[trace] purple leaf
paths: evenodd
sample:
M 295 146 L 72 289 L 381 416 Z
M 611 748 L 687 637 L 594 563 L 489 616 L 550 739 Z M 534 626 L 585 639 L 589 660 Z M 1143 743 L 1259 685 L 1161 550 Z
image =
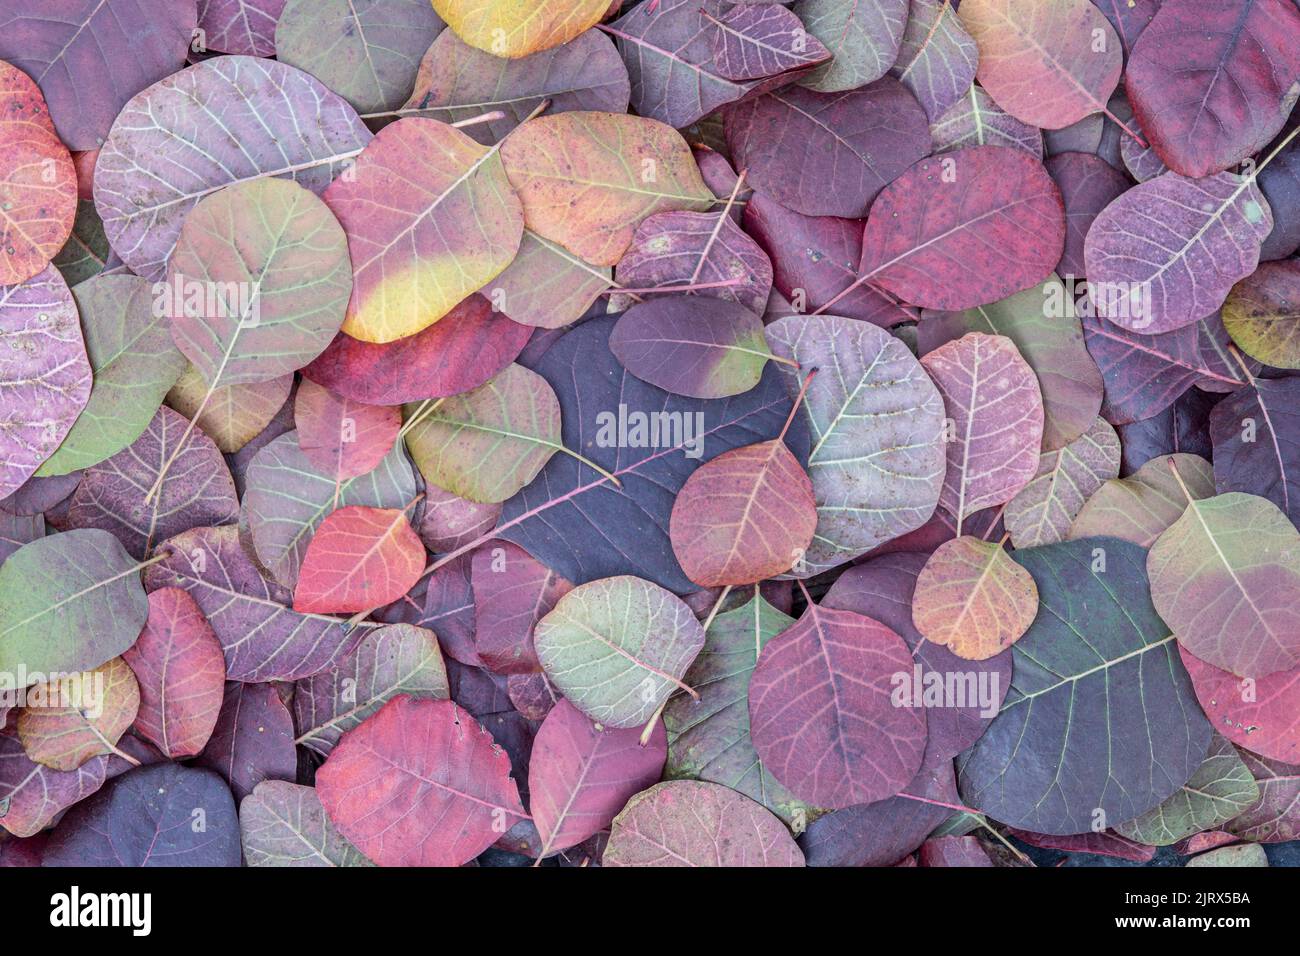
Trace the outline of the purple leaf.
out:
M 799 213 L 812 216 L 864 217 L 879 192 L 932 149 L 928 119 L 913 95 L 894 79 L 884 77 L 865 89 L 831 94 L 791 86 L 739 104 L 726 112 L 726 137 L 737 167 L 747 169 L 752 187 Z
M 952 758 L 979 739 L 1006 695 L 1011 685 L 1012 657 L 1009 649 L 983 661 L 962 660 L 945 647 L 925 640 L 912 622 L 912 602 L 916 581 L 929 556 L 915 553 L 895 553 L 874 558 L 845 571 L 823 598 L 823 606 L 857 613 L 880 622 L 898 633 L 909 647 L 915 663 L 908 681 L 918 680 L 923 689 L 934 673 L 946 682 L 960 678 L 963 687 L 975 691 L 960 702 L 946 701 L 943 705 L 925 706 L 928 730 L 927 761 Z
M 615 574 L 633 573 L 682 594 L 694 590 L 673 554 L 667 528 L 674 496 L 699 463 L 732 448 L 776 437 L 788 416 L 791 400 L 770 362 L 756 388 L 728 399 L 704 400 L 672 396 L 629 375 L 617 361 L 607 345 L 615 320 L 602 317 L 570 331 L 545 354 L 536 369 L 555 389 L 562 410 L 564 446 L 579 449 L 620 478 L 623 487 L 618 489 L 569 455 L 554 455 L 536 479 L 505 504 L 497 535 L 516 543 L 575 585 Z M 650 436 L 618 446 L 619 415 L 627 426 L 631 416 L 666 412 L 681 423 L 680 434 L 651 448 Z M 787 443 L 801 460 L 808 433 L 798 418 L 787 436 Z
M 898 706 L 891 700 L 894 674 L 911 674 L 913 663 L 905 642 L 891 629 L 861 614 L 811 604 L 803 617 L 764 647 L 750 681 L 751 738 L 760 759 L 773 776 L 797 796 L 815 806 L 833 808 L 878 801 L 899 793 L 920 767 L 927 737 L 925 709 L 917 705 Z
M 698 290 L 700 295 L 738 303 L 757 315 L 763 314 L 772 286 L 772 264 L 763 250 L 728 217 L 720 223 L 721 213 L 699 213 L 676 211 L 651 215 L 639 225 L 630 246 L 616 267 L 615 278 L 624 287 L 645 289 L 661 286 L 731 282 L 735 284 Z M 618 311 L 628 306 L 630 297 L 615 294 L 611 298 L 610 311 Z M 640 293 L 646 301 L 660 297 L 658 293 Z
M 1194 180 L 1169 172 L 1137 186 L 1117 198 L 1096 217 L 1086 239 L 1085 262 L 1096 311 L 1127 330 L 1155 335 L 1180 328 L 1218 311 L 1235 283 L 1256 271 L 1260 245 L 1272 231 L 1274 219 L 1253 177 L 1243 178 L 1229 172 Z
M 112 782 L 93 798 L 73 809 L 55 829 L 44 855 L 43 866 L 108 867 L 239 867 L 241 860 L 239 824 L 231 794 L 219 777 L 210 771 L 170 763 L 138 768 Z
M 0 354 L 0 393 L 5 409 L 5 426 L 0 432 L 0 496 L 7 496 L 19 489 L 60 445 L 90 397 L 92 373 L 75 304 L 66 282 L 54 266 L 50 266 L 32 278 L 16 285 L 0 286 L 0 329 L 7 346 Z
M 1152 417 L 1167 408 L 1193 384 L 1216 391 L 1229 391 L 1245 386 L 1241 371 L 1228 352 L 1228 337 L 1217 315 L 1163 334 L 1154 335 L 1131 332 L 1106 320 L 1085 314 L 1082 320 L 1087 347 L 1101 371 L 1106 386 L 1102 414 L 1114 425 L 1122 425 Z
M 189 212 L 200 199 L 230 184 L 267 176 L 288 176 L 318 194 L 372 138 L 350 105 L 308 74 L 276 61 L 226 55 L 190 67 L 139 93 L 122 109 L 100 152 L 95 175 L 95 204 L 114 250 L 134 272 L 155 281 L 163 278 L 167 260 Z
M 235 523 L 239 517 L 239 506 L 226 462 L 212 440 L 198 428 L 187 432 L 189 421 L 165 405 L 159 409 L 139 439 L 104 462 L 87 469 L 72 498 L 67 518 L 68 528 L 98 528 L 112 533 L 137 560 L 147 557 L 160 542 L 195 527 Z M 158 493 L 150 502 L 144 499 L 167 461 L 172 462 Z
M 937 121 L 971 86 L 975 78 L 978 59 L 978 50 L 974 41 L 963 27 L 955 11 L 956 5 L 948 0 L 911 0 L 906 28 L 897 58 L 890 72 L 912 91 L 925 108 L 931 122 Z
M 405 693 L 418 698 L 447 698 L 449 693 L 446 671 L 435 635 L 429 630 L 404 624 L 371 630 L 356 648 L 335 666 L 296 683 L 293 700 L 293 709 L 298 736 L 296 742 L 323 756 L 328 756 L 342 734 L 363 721 L 394 696 Z
M 101 0 L 62 0 L 56 6 L 40 0 L 14 0 L 0 19 L 0 58 L 14 64 L 38 80 L 61 139 L 73 150 L 93 150 L 101 146 L 116 116 L 132 95 L 183 67 L 197 20 L 196 0 L 115 0 L 111 7 Z
M 1046 161 L 1046 167 L 1061 191 L 1065 207 L 1067 231 L 1064 250 L 1056 271 L 1063 276 L 1083 277 L 1085 273 L 1084 255 L 1085 241 L 1093 222 L 1101 211 L 1130 187 L 1129 181 L 1117 170 L 1094 154 L 1068 152 L 1054 155 Z
M 502 542 L 487 545 L 474 552 L 472 559 L 472 577 L 475 625 L 474 642 L 483 665 L 498 674 L 530 673 L 541 669 L 531 638 L 537 622 L 553 609 L 557 601 L 572 589 L 573 585 L 514 544 Z
M 1253 387 L 1240 389 L 1219 403 L 1209 415 L 1209 432 L 1212 446 L 1216 492 L 1243 492 L 1269 499 L 1286 513 L 1293 523 L 1300 522 L 1300 376 L 1287 376 L 1275 379 L 1252 379 Z
M 640 741 L 641 729 L 602 729 L 569 702 L 562 699 L 550 712 L 536 735 L 529 772 L 530 809 L 543 841 L 541 856 L 573 846 L 608 826 L 631 797 L 659 781 L 668 749 L 663 723 L 658 723 L 645 746 Z
M 293 721 L 277 687 L 270 684 L 253 684 L 231 681 L 226 684 L 220 713 L 211 737 L 194 764 L 215 770 L 225 779 L 237 800 L 243 800 L 261 781 L 269 779 L 296 780 L 297 768 Z

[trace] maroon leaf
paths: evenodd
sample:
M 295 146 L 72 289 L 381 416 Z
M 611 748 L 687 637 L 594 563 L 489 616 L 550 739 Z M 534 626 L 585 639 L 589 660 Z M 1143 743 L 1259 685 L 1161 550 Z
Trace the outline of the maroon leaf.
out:
M 1073 853 L 1087 853 L 1127 860 L 1133 862 L 1147 862 L 1155 856 L 1156 848 L 1137 843 L 1109 830 L 1070 835 L 1039 834 L 1008 827 L 1008 832 L 1020 840 L 1033 846 Z
M 1129 59 L 1126 87 L 1137 120 L 1163 162 L 1177 173 L 1194 178 L 1210 176 L 1232 166 L 1266 145 L 1281 128 L 1295 99 L 1294 85 L 1300 78 L 1300 9 L 1286 0 L 1257 0 L 1228 4 L 1197 0 L 1166 0 L 1136 44 Z
M 744 212 L 744 227 L 763 247 L 772 260 L 775 288 L 794 304 L 796 312 L 817 312 L 834 300 L 834 314 L 870 322 L 886 327 L 916 318 L 912 313 L 869 285 L 855 285 L 858 266 L 862 258 L 863 223 L 859 220 L 804 216 L 757 192 L 749 199 Z
M 873 205 L 864 233 L 860 282 L 872 280 L 905 301 L 920 307 L 958 310 L 994 302 L 1044 281 L 1056 266 L 1064 247 L 1065 226 L 1062 196 L 1041 163 L 1019 149 L 983 145 L 921 161 L 885 189 Z
M 765 646 L 750 681 L 751 738 L 761 761 L 774 776 L 797 796 L 816 806 L 834 808 L 878 801 L 899 793 L 920 767 L 926 739 L 926 715 L 921 706 L 895 706 L 891 700 L 892 676 L 912 673 L 912 659 L 905 643 L 895 632 L 864 615 L 810 604 L 802 618 Z
M 348 399 L 374 405 L 394 405 L 457 394 L 479 387 L 511 363 L 527 343 L 533 330 L 512 321 L 480 295 L 472 295 L 432 325 L 414 335 L 384 344 L 364 342 L 342 333 L 303 372 L 305 377 Z
M 884 77 L 864 89 L 838 93 L 820 93 L 800 87 L 790 87 L 741 103 L 726 112 L 726 138 L 738 168 L 746 168 L 753 187 L 803 215 L 862 218 L 880 191 L 931 150 L 928 118 L 914 97 L 897 80 Z
M 639 729 L 601 729 L 565 699 L 560 701 L 550 712 L 535 738 L 529 773 L 529 790 L 533 818 L 543 840 L 541 856 L 576 845 L 609 825 L 631 797 L 658 782 L 667 754 L 667 738 L 662 722 L 657 722 L 648 743 L 641 745 Z
M 221 645 L 192 597 L 181 589 L 166 586 L 149 594 L 149 617 L 138 641 L 122 655 L 139 682 L 140 704 L 133 728 L 169 758 L 191 757 L 202 751 L 213 733 L 222 705 L 225 677 L 225 664 Z
M 317 789 L 328 817 L 347 839 L 378 865 L 458 866 L 476 857 L 524 814 L 506 755 L 482 726 L 452 701 L 418 701 L 403 694 L 388 702 L 380 711 L 344 736 L 317 775 Z
M 545 675 L 540 672 L 511 674 L 507 679 L 507 691 L 509 699 L 517 711 L 529 721 L 542 721 L 562 698 L 558 691 Z
M 919 863 L 920 867 L 991 867 L 995 865 L 978 838 L 971 836 L 943 836 L 927 840 L 920 848 Z
M 533 646 L 532 633 L 537 621 L 551 611 L 557 601 L 573 588 L 572 584 L 512 543 L 496 542 L 474 552 L 472 559 L 472 580 L 475 624 L 474 643 L 483 665 L 498 674 L 518 674 L 539 671 L 541 666 Z
M 231 681 L 226 683 L 219 717 L 210 739 L 194 763 L 215 770 L 227 781 L 237 800 L 243 800 L 262 780 L 273 779 L 294 781 L 298 772 L 292 717 L 276 686 L 269 684 L 253 684 Z

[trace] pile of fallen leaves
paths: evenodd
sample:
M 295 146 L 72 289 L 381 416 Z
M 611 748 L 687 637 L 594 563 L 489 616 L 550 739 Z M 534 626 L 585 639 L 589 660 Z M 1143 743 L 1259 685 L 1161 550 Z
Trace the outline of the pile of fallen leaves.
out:
M 1291 0 L 614 0 L 5 0 L 0 28 L 0 865 L 468 865 L 1020 865 L 1111 858 L 1158 865 L 1296 863 L 1300 802 L 1300 148 L 1300 8 Z

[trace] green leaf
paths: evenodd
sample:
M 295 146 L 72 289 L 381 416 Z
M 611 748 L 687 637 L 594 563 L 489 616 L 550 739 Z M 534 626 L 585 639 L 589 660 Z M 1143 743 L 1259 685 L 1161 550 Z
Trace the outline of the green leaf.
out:
M 326 815 L 314 788 L 278 780 L 264 780 L 240 803 L 239 818 L 244 857 L 250 867 L 364 867 L 373 865 L 337 831 Z
M 407 406 L 408 421 L 419 414 L 421 421 L 409 430 L 406 443 L 417 466 L 428 482 L 473 502 L 488 503 L 503 502 L 534 479 L 553 454 L 562 447 L 560 406 L 552 388 L 539 374 L 513 363 L 489 382 L 470 392 L 444 399 L 426 415 L 420 415 L 420 405 Z
M 716 616 L 707 631 L 704 647 L 686 674 L 684 681 L 701 695 L 698 702 L 682 692 L 671 698 L 663 713 L 669 748 L 665 775 L 671 779 L 696 779 L 720 784 L 752 798 L 790 824 L 802 817 L 804 824 L 812 818 L 813 809 L 793 795 L 762 766 L 750 738 L 748 684 L 762 646 L 795 622 L 758 595 L 742 606 Z
M 621 728 L 640 726 L 650 719 L 673 691 L 706 641 L 703 629 L 686 603 L 660 586 L 631 576 L 616 576 L 584 584 L 567 593 L 535 627 L 534 642 L 543 670 L 563 695 L 593 720 L 606 726 Z
M 24 671 L 28 685 L 39 673 L 91 671 L 127 650 L 135 642 L 148 615 L 148 603 L 139 578 L 139 567 L 115 537 L 99 529 L 78 529 L 43 538 L 23 546 L 0 566 L 0 672 L 16 676 Z
M 1204 762 L 1183 787 L 1156 807 L 1130 821 L 1116 825 L 1115 830 L 1125 837 L 1147 845 L 1158 846 L 1170 845 L 1197 832 L 1216 829 L 1252 805 L 1259 797 L 1259 786 L 1232 744 L 1216 733 Z
M 94 277 L 71 289 L 78 309 L 94 379 L 89 401 L 60 446 L 35 473 L 42 477 L 65 474 L 103 462 L 135 441 L 143 432 L 186 366 L 184 358 L 173 342 L 166 319 L 154 315 L 151 283 L 134 275 L 111 275 Z

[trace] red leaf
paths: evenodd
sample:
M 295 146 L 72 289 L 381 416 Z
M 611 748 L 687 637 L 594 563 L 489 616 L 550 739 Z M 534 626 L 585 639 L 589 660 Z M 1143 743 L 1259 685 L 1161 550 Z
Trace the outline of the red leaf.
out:
M 817 506 L 810 477 L 784 442 L 785 429 L 777 438 L 724 452 L 695 471 L 679 491 L 671 514 L 669 530 L 674 552 L 688 578 L 703 587 L 750 584 L 785 573 L 801 561 L 812 541 L 818 522 Z M 802 391 L 791 412 L 792 420 L 803 397 Z
M 4 195 L 0 224 L 0 286 L 18 284 L 40 273 L 56 256 L 71 233 L 77 209 L 77 177 L 71 156 L 57 135 L 38 86 L 19 69 L 0 60 L 0 195 Z
M 294 407 L 294 419 L 298 434 L 299 446 L 311 462 L 325 474 L 341 481 L 364 474 L 376 468 L 392 447 L 401 426 L 401 413 L 397 407 L 369 405 L 336 394 L 308 379 L 304 379 L 297 390 Z
M 327 613 L 370 610 L 398 600 L 414 586 L 424 572 L 425 548 L 401 510 L 348 506 L 331 513 L 322 523 L 307 548 L 294 597 L 294 610 L 304 613 Z
M 349 841 L 380 866 L 460 866 L 477 856 L 524 816 L 516 785 L 511 778 L 509 757 L 478 722 L 452 701 L 417 701 L 405 695 L 393 699 L 372 717 L 344 735 L 316 776 L 317 789 L 327 815 Z
M 561 700 L 550 712 L 535 738 L 529 772 L 529 792 L 534 821 L 543 839 L 542 856 L 575 845 L 608 826 L 631 797 L 659 781 L 667 755 L 667 738 L 663 723 L 658 721 L 647 745 L 640 745 L 641 729 L 602 729 L 566 700 Z
M 140 704 L 134 728 L 170 758 L 189 757 L 202 751 L 212 734 L 220 712 L 225 679 L 225 664 L 222 646 L 194 599 L 181 588 L 163 587 L 148 595 L 149 617 L 135 645 L 122 655 L 140 684 Z

